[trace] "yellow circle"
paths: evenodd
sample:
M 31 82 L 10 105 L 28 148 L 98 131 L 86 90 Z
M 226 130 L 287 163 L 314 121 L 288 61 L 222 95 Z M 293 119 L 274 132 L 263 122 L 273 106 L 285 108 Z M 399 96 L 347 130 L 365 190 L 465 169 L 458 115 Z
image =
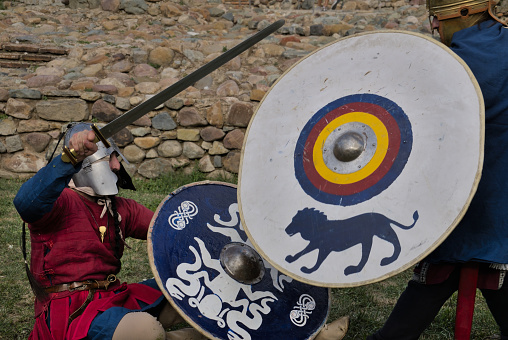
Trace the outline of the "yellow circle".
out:
M 338 117 L 325 126 L 317 138 L 313 150 L 313 160 L 315 168 L 322 178 L 334 184 L 349 184 L 357 182 L 371 175 L 381 164 L 388 150 L 389 138 L 387 129 L 381 121 L 376 117 L 370 114 L 363 112 L 351 112 Z M 333 171 L 326 166 L 323 156 L 323 150 L 324 144 L 328 136 L 337 128 L 349 122 L 358 122 L 366 124 L 374 131 L 377 139 L 377 145 L 376 150 L 371 160 L 362 168 L 355 172 L 347 174 L 340 174 Z

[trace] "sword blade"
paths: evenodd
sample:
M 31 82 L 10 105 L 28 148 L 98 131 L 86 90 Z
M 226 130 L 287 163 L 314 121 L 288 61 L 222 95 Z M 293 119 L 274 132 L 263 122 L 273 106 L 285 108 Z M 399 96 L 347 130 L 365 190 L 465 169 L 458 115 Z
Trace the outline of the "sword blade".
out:
M 111 137 L 122 129 L 171 98 L 175 96 L 196 82 L 212 72 L 238 55 L 268 36 L 284 25 L 285 20 L 279 20 L 252 36 L 248 38 L 208 63 L 146 101 L 138 105 L 112 121 L 100 129 L 100 132 L 105 139 Z

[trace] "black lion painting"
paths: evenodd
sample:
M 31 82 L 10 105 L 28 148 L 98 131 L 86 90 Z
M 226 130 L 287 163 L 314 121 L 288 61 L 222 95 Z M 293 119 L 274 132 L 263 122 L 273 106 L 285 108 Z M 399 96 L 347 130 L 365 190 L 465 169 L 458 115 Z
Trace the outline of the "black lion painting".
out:
M 286 233 L 290 236 L 300 233 L 302 238 L 309 241 L 308 245 L 295 255 L 288 255 L 285 260 L 289 263 L 296 261 L 301 257 L 313 251 L 318 249 L 318 257 L 314 266 L 301 268 L 302 273 L 312 273 L 318 269 L 331 252 L 340 252 L 359 244 L 362 246 L 362 256 L 358 265 L 352 265 L 345 268 L 344 274 L 348 275 L 360 272 L 367 262 L 371 251 L 374 236 L 391 243 L 395 249 L 392 255 L 381 260 L 380 265 L 385 266 L 395 261 L 399 256 L 401 249 L 399 239 L 392 226 L 393 225 L 406 230 L 413 228 L 419 217 L 417 210 L 413 215 L 413 224 L 406 226 L 378 213 L 367 213 L 342 220 L 329 220 L 323 212 L 309 208 L 304 208 L 293 217 L 292 221 L 285 229 Z

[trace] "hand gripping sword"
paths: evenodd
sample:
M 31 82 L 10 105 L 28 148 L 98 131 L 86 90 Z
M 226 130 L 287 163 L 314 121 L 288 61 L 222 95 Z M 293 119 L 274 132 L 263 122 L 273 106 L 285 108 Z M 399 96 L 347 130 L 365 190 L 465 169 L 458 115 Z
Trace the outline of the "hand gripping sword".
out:
M 108 138 L 166 101 L 175 96 L 193 84 L 232 59 L 268 36 L 284 25 L 285 20 L 279 20 L 248 38 L 216 58 L 164 90 L 160 92 L 148 100 L 138 105 L 99 129 L 96 125 L 92 125 L 96 138 L 95 142 L 102 141 L 105 147 L 109 147 Z M 74 165 L 77 164 L 76 154 L 74 150 L 64 146 L 62 157 L 63 162 L 70 162 Z

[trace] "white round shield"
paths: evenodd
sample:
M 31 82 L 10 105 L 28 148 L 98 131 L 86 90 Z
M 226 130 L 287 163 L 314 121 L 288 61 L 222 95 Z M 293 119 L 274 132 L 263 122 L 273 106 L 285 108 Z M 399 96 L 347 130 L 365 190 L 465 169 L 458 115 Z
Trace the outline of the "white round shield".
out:
M 428 254 L 442 242 L 462 218 L 476 189 L 480 177 L 483 159 L 484 119 L 483 101 L 479 87 L 467 65 L 446 46 L 421 34 L 398 31 L 379 31 L 343 38 L 316 51 L 300 61 L 282 75 L 261 102 L 247 130 L 241 160 L 238 197 L 242 222 L 254 247 L 277 269 L 298 280 L 318 286 L 337 287 L 357 286 L 382 280 L 407 269 Z

